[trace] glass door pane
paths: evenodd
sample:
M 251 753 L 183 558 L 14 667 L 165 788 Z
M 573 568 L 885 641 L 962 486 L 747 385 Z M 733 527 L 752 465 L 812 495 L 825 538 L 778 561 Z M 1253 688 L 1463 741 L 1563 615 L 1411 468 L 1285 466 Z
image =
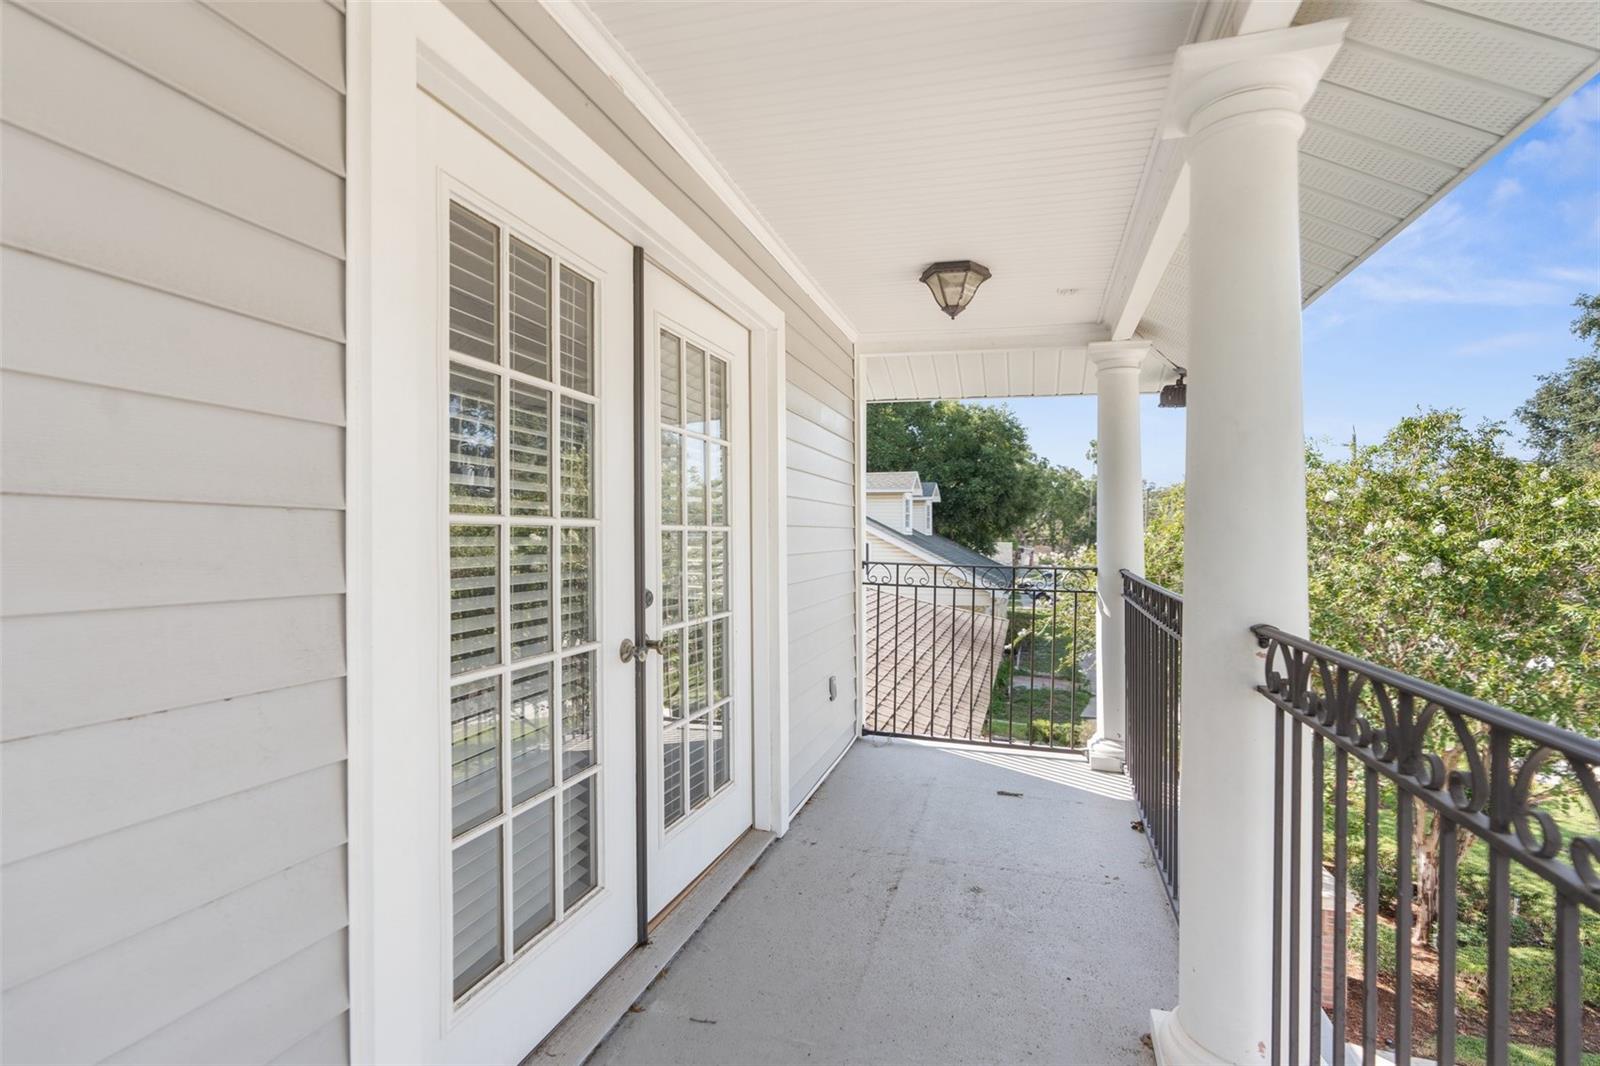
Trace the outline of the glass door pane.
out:
M 727 459 L 729 365 L 723 357 L 663 328 L 657 339 L 660 361 L 659 409 L 661 509 L 661 549 L 655 587 L 661 590 L 663 655 L 661 775 L 664 823 L 669 828 L 703 806 L 732 781 L 729 765 L 732 652 L 727 636 L 732 609 L 727 591 L 727 554 L 730 531 L 730 468 Z

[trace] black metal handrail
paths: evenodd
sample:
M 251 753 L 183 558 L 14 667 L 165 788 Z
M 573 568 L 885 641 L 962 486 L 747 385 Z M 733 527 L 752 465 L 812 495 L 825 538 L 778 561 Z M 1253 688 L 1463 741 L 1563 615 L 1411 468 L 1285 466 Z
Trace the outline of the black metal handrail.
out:
M 1175 914 L 1179 910 L 1178 851 L 1181 659 L 1183 603 L 1182 597 L 1125 569 L 1121 571 L 1124 611 L 1126 679 L 1126 763 L 1143 827 Z
M 1091 694 L 1079 660 L 1093 648 L 1095 569 L 1080 567 L 935 564 L 868 560 L 862 568 L 865 603 L 864 731 L 870 734 L 907 736 L 997 745 L 1079 750 L 1088 737 L 1082 709 Z
M 1578 1066 L 1583 1052 L 1581 907 L 1600 911 L 1600 836 L 1566 832 L 1541 798 L 1562 790 L 1588 808 L 1587 819 L 1600 818 L 1600 742 L 1410 677 L 1264 624 L 1251 628 L 1266 653 L 1262 693 L 1276 708 L 1274 803 L 1273 1062 L 1318 1061 L 1323 1054 L 1320 1010 L 1331 1009 L 1330 1059 L 1342 1060 L 1350 1023 L 1348 991 L 1351 769 L 1364 777 L 1362 858 L 1361 1031 L 1364 1063 L 1375 1063 L 1380 1008 L 1378 983 L 1380 872 L 1395 878 L 1393 1056 L 1403 1066 L 1414 1054 L 1416 1008 L 1412 932 L 1416 894 L 1412 866 L 1421 859 L 1437 872 L 1438 934 L 1434 1056 L 1438 1062 L 1457 1062 L 1459 949 L 1458 876 L 1463 846 L 1479 840 L 1487 847 L 1487 975 L 1482 1022 L 1487 1062 L 1503 1065 L 1509 1058 L 1513 863 L 1531 871 L 1553 894 L 1554 1050 L 1558 1066 Z M 1418 806 L 1438 820 L 1440 838 L 1437 861 L 1417 852 Z M 1392 868 L 1381 868 L 1379 840 L 1386 788 L 1393 801 L 1395 855 Z M 1327 871 L 1333 883 L 1331 929 L 1305 917 Z M 1325 803 L 1332 807 L 1332 869 L 1324 863 Z M 1323 988 L 1324 951 L 1331 953 L 1331 989 Z M 1332 794 L 1327 793 L 1327 748 L 1333 751 Z

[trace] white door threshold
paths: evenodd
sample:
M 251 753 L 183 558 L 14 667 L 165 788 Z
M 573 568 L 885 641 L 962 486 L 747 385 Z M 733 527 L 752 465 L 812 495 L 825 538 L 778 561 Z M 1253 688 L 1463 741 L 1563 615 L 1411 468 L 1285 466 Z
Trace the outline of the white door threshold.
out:
M 678 900 L 654 928 L 647 943 L 636 948 L 623 958 L 523 1061 L 522 1066 L 544 1066 L 551 1063 L 578 1066 L 588 1058 L 704 923 L 776 838 L 772 832 L 752 830 L 744 835 Z

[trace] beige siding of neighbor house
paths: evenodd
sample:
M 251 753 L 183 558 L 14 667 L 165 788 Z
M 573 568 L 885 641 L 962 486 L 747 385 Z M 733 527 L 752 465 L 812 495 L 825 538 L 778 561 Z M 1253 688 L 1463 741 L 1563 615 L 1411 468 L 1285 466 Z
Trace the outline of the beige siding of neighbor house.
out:
M 857 722 L 855 475 L 856 437 L 853 347 L 668 143 L 539 5 L 465 2 L 449 6 L 551 101 L 785 312 L 787 320 L 787 448 L 791 803 L 802 800 L 853 739 Z M 828 699 L 828 677 L 837 678 L 837 699 Z
M 866 496 L 866 516 L 898 530 L 904 528 L 904 515 L 905 499 L 904 494 L 871 493 Z
M 343 500 L 344 16 L 331 4 L 182 3 L 7 3 L 2 7 L 3 247 L 3 464 L 0 468 L 3 836 L 3 1057 L 11 1062 L 196 1062 L 341 1061 L 347 1058 Z

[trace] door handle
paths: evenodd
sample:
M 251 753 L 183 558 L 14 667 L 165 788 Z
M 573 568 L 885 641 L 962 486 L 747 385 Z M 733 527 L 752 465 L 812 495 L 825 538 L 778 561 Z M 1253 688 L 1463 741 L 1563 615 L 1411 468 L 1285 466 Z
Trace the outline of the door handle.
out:
M 650 651 L 655 651 L 660 655 L 663 643 L 660 639 L 654 639 L 646 637 L 641 644 L 637 644 L 630 638 L 625 638 L 620 646 L 619 655 L 623 663 L 631 662 L 637 657 L 641 662 Z

